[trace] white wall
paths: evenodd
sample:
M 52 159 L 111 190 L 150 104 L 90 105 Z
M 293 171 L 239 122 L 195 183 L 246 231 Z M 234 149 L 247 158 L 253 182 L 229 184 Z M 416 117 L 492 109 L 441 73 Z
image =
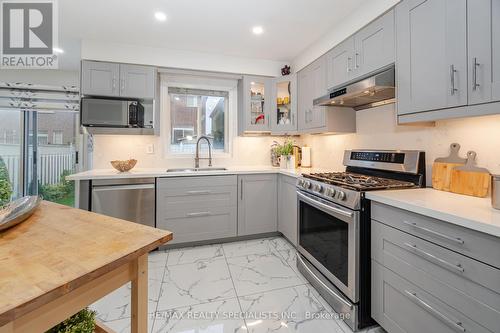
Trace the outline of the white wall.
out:
M 399 2 L 401 0 L 371 0 L 369 1 L 365 1 L 365 4 L 331 28 L 325 35 L 311 44 L 292 61 L 292 69 L 296 72 L 303 68 L 327 52 L 332 48 L 373 20 Z
M 303 142 L 312 148 L 312 167 L 325 168 L 335 170 L 343 170 L 342 159 L 344 150 L 357 148 L 374 149 L 409 149 L 424 150 L 426 154 L 428 184 L 430 184 L 431 166 L 435 158 L 448 155 L 450 144 L 454 142 L 461 144 L 461 155 L 465 155 L 468 150 L 473 150 L 477 152 L 477 164 L 488 169 L 493 173 L 500 173 L 500 115 L 452 120 L 438 121 L 435 127 L 403 126 L 398 126 L 396 122 L 395 109 L 394 104 L 357 112 L 357 134 L 319 136 L 309 135 L 301 137 Z
M 283 62 L 260 59 L 230 56 L 162 48 L 158 48 L 130 45 L 83 40 L 81 48 L 81 53 L 82 59 L 88 59 L 139 64 L 152 65 L 163 67 L 230 73 L 259 75 L 270 76 L 280 76 L 280 70 L 287 62 Z
M 165 157 L 165 152 L 166 137 L 140 136 L 105 136 L 101 135 L 94 138 L 93 168 L 98 169 L 110 169 L 110 160 L 134 158 L 138 160 L 137 168 L 163 168 L 194 167 L 194 155 L 189 155 L 183 158 L 173 157 Z M 270 146 L 274 140 L 282 141 L 282 138 L 265 137 L 236 137 L 233 141 L 233 153 L 232 157 L 226 158 L 215 158 L 213 164 L 218 167 L 237 166 L 270 166 Z M 155 154 L 146 154 L 146 148 L 148 144 L 154 144 L 155 150 Z M 201 161 L 201 166 L 206 166 L 208 161 Z

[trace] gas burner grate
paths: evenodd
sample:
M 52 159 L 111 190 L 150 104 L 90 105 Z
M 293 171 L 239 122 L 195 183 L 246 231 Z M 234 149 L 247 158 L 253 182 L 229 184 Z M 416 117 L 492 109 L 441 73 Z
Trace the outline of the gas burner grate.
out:
M 410 182 L 395 180 L 386 178 L 376 177 L 353 173 L 345 172 L 333 172 L 331 173 L 314 173 L 307 175 L 308 174 L 303 175 L 304 177 L 327 183 L 328 184 L 335 185 L 359 191 L 376 190 L 386 189 L 405 188 L 415 187 L 415 184 Z

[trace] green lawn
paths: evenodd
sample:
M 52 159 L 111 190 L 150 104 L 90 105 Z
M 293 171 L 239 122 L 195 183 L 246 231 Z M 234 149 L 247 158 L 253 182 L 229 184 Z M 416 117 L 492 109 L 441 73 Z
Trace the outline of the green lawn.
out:
M 75 199 L 74 193 L 70 193 L 72 194 L 65 196 L 58 200 L 55 200 L 56 203 L 72 207 L 74 207 Z

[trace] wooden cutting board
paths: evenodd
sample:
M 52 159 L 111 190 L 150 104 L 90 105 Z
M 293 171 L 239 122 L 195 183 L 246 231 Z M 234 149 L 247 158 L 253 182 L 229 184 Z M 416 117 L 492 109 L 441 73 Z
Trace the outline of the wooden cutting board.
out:
M 490 182 L 491 176 L 488 170 L 484 168 L 480 168 L 475 166 L 476 153 L 470 150 L 467 155 L 467 161 L 465 165 L 456 167 L 452 170 L 451 178 L 450 191 L 454 193 L 480 197 L 486 197 L 489 193 Z
M 456 143 L 452 143 L 450 146 L 450 156 L 442 158 L 438 158 L 434 161 L 432 169 L 432 187 L 437 190 L 450 191 L 451 177 L 453 169 L 457 167 L 465 165 L 467 159 L 459 157 L 460 144 Z

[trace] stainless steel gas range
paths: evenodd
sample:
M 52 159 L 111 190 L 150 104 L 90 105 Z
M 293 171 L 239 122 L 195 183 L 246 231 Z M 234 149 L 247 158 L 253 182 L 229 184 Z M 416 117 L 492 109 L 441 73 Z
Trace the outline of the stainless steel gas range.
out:
M 351 328 L 357 330 L 374 324 L 370 314 L 370 202 L 365 197 L 365 191 L 425 187 L 425 153 L 420 151 L 401 151 L 347 150 L 344 155 L 345 172 L 305 174 L 297 180 L 298 216 L 298 256 L 297 265 L 300 271 Z

